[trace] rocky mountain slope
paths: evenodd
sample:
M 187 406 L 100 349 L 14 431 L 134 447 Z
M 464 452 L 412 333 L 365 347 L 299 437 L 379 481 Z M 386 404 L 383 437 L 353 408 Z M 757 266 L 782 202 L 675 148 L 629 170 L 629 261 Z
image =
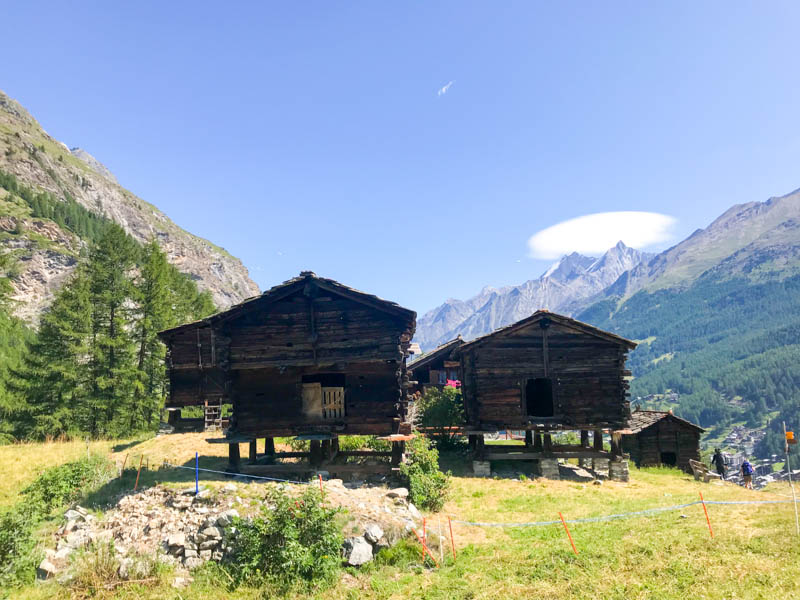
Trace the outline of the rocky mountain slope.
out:
M 542 308 L 566 314 L 573 314 L 585 305 L 588 299 L 599 295 L 619 278 L 622 274 L 651 259 L 652 255 L 628 247 L 620 241 L 616 246 L 610 249 L 600 258 L 588 257 L 575 253 L 565 256 L 538 278 L 519 285 L 500 288 L 486 287 L 476 296 L 466 301 L 451 299 L 418 319 L 415 339 L 425 351 L 461 334 L 466 339 L 471 339 L 523 318 Z
M 141 242 L 157 239 L 173 264 L 196 280 L 200 289 L 209 290 L 217 306 L 223 308 L 257 294 L 259 290 L 240 261 L 221 248 L 178 227 L 162 212 L 119 185 L 107 169 L 86 151 L 76 148 L 72 150 L 46 133 L 35 119 L 17 102 L 0 91 L 0 170 L 15 175 L 18 181 L 38 191 L 47 191 L 60 200 L 73 199 L 88 210 L 111 219 L 123 227 L 132 237 Z M 12 281 L 17 315 L 34 322 L 37 316 L 47 305 L 53 293 L 76 265 L 76 257 L 86 242 L 48 219 L 32 218 L 29 210 L 13 202 L 6 190 L 0 189 L 0 247 L 5 252 L 13 252 L 17 259 L 17 272 Z

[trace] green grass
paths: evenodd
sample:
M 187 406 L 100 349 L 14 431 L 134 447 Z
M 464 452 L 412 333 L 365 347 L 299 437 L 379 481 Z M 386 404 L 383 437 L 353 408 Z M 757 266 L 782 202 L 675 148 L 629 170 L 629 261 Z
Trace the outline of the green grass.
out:
M 710 599 L 795 597 L 800 576 L 800 546 L 792 536 L 794 515 L 790 505 L 710 505 L 708 509 L 716 537 L 711 540 L 701 505 L 651 516 L 597 523 L 573 524 L 570 529 L 580 554 L 573 554 L 561 524 L 527 528 L 485 528 L 454 523 L 457 560 L 446 554 L 444 565 L 439 570 L 421 566 L 418 545 L 412 540 L 369 568 L 349 571 L 337 586 L 308 596 L 325 600 L 360 599 L 470 599 L 541 598 L 564 599 Z M 692 502 L 702 493 L 707 500 L 786 499 L 770 492 L 748 491 L 731 484 L 703 484 L 678 471 L 667 469 L 632 469 L 630 483 L 607 482 L 601 486 L 569 481 L 479 479 L 468 476 L 468 461 L 461 455 L 450 455 L 444 461 L 455 471 L 451 498 L 441 515 L 429 515 L 428 531 L 446 527 L 446 514 L 465 521 L 515 522 L 557 520 L 560 511 L 568 520 Z M 262 598 L 264 594 L 252 589 L 229 590 L 220 574 L 210 567 L 197 573 L 193 585 L 178 592 L 169 587 L 169 576 L 152 587 L 120 587 L 102 597 L 127 598 L 179 598 L 187 599 Z M 133 443 L 130 447 L 117 450 L 115 457 L 142 452 L 148 456 L 193 455 L 194 450 L 214 449 L 198 437 L 168 436 Z M 69 591 L 53 583 L 17 590 L 12 598 L 69 598 Z M 786 486 L 775 486 L 777 493 L 788 493 Z M 61 454 L 50 445 L 48 455 Z M 164 478 L 166 473 L 154 471 L 152 476 Z M 206 457 L 209 464 L 223 457 Z M 260 486 L 248 486 L 257 494 Z

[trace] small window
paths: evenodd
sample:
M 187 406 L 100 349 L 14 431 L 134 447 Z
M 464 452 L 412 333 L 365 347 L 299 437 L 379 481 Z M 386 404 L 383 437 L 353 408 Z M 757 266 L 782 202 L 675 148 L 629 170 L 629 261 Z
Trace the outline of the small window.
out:
M 553 386 L 551 378 L 535 378 L 527 380 L 525 390 L 526 409 L 529 416 L 540 417 L 554 417 L 554 407 Z
M 660 455 L 660 460 L 662 465 L 667 466 L 677 466 L 677 458 L 676 453 L 672 452 L 661 452 Z

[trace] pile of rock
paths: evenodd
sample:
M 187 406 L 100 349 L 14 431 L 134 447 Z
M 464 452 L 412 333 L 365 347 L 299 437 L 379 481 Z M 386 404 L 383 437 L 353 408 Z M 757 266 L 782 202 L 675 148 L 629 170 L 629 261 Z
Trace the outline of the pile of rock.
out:
M 120 565 L 120 577 L 126 577 L 138 567 L 135 557 L 157 557 L 158 561 L 191 570 L 210 560 L 219 561 L 224 559 L 230 547 L 225 532 L 231 530 L 233 519 L 240 516 L 234 506 L 244 507 L 246 513 L 258 510 L 263 504 L 263 500 L 251 498 L 244 500 L 236 494 L 245 488 L 255 491 L 251 485 L 228 483 L 213 497 L 204 491 L 196 496 L 194 488 L 180 491 L 158 486 L 121 496 L 114 507 L 100 520 L 78 505 L 65 513 L 65 524 L 56 532 L 56 547 L 48 550 L 39 570 L 39 578 L 49 578 L 65 568 L 73 551 L 91 544 L 113 543 Z M 350 519 L 349 530 L 362 531 L 362 535 L 347 538 L 343 547 L 343 558 L 350 565 L 357 566 L 369 561 L 382 549 L 388 547 L 420 525 L 422 516 L 408 500 L 408 489 L 361 486 L 356 481 L 345 484 L 339 479 L 324 482 L 324 500 L 326 504 L 345 508 Z

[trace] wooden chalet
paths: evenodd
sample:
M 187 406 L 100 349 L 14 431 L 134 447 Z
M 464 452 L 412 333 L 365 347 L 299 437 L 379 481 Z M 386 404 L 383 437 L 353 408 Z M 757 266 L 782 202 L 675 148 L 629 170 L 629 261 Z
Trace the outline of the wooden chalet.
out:
M 460 336 L 441 345 L 407 365 L 410 376 L 416 382 L 414 390 L 423 393 L 427 387 L 444 387 L 448 381 L 460 381 L 460 362 L 452 357 L 452 352 L 466 342 Z
M 622 461 L 618 435 L 611 436 L 611 452 L 604 451 L 602 431 L 626 428 L 629 419 L 628 380 L 630 372 L 625 369 L 626 354 L 637 346 L 634 342 L 570 318 L 541 309 L 529 317 L 460 346 L 455 352 L 459 359 L 468 435 L 476 460 L 475 469 L 487 468 L 479 463 L 497 459 L 539 459 L 544 471 L 545 464 L 542 459 L 573 458 Z M 483 434 L 500 430 L 525 430 L 527 446 L 492 446 L 490 451 L 483 444 Z M 581 432 L 581 445 L 557 447 L 552 443 L 551 432 L 573 430 Z M 557 476 L 557 463 L 547 462 L 551 474 Z M 594 431 L 593 446 L 589 444 L 589 431 Z
M 635 410 L 632 414 L 629 425 L 622 433 L 622 448 L 638 466 L 675 466 L 691 474 L 690 460 L 700 461 L 700 437 L 704 429 L 669 412 L 644 410 Z
M 406 417 L 408 379 L 406 365 L 409 344 L 415 330 L 415 312 L 308 272 L 302 272 L 299 276 L 214 316 L 159 333 L 168 348 L 167 361 L 170 380 L 169 406 L 176 407 L 212 401 L 233 406 L 232 414 L 225 438 L 219 442 L 230 443 L 230 469 L 239 470 L 238 442 L 250 442 L 250 463 L 273 462 L 282 455 L 274 450 L 274 436 L 295 436 L 311 440 L 311 453 L 283 453 L 292 458 L 310 458 L 311 468 L 336 457 L 339 435 L 396 436 L 391 455 L 395 463 L 402 459 L 402 437 L 411 432 Z M 258 457 L 256 439 L 265 438 L 265 456 Z

